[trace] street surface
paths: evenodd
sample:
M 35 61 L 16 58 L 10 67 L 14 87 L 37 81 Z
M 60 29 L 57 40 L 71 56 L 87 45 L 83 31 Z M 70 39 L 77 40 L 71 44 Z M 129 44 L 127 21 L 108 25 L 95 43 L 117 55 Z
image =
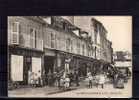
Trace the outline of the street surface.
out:
M 102 97 L 106 98 L 113 97 L 118 98 L 122 98 L 131 97 L 130 95 L 132 90 L 132 86 L 129 86 L 133 84 L 132 83 L 131 78 L 129 81 L 128 79 L 128 83 L 125 83 L 125 87 L 126 88 L 122 89 L 113 88 L 113 85 L 111 84 L 105 84 L 104 88 L 103 90 L 100 86 L 98 87 L 94 86 L 91 88 L 86 87 L 84 82 L 80 83 L 80 86 L 78 87 L 73 86 L 72 85 L 71 90 L 67 91 L 62 91 L 60 90 L 56 87 L 50 87 L 46 86 L 48 87 L 36 88 L 28 88 L 30 87 L 25 88 L 21 88 L 13 90 L 8 91 L 9 97 L 50 97 L 48 98 L 54 97 L 63 98 L 61 97 L 69 98 L 67 97 L 72 98 L 102 98 Z

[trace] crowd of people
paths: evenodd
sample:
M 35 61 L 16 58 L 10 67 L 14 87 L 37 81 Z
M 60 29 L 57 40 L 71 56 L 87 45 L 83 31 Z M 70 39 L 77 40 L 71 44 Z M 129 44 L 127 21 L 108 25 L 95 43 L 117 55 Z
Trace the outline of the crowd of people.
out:
M 59 88 L 60 89 L 64 89 L 62 90 L 68 89 L 71 87 L 69 86 L 76 85 L 74 86 L 79 86 L 79 79 L 78 72 L 76 71 L 68 73 L 62 72 L 64 73 L 60 74 L 57 72 L 53 72 L 55 73 L 48 72 L 47 76 L 45 73 L 42 77 L 36 73 L 30 72 L 29 71 L 30 77 L 29 82 L 30 86 L 35 87 L 49 86 L 52 87 L 54 86 Z
M 109 68 L 106 66 L 99 67 L 95 67 L 95 69 L 87 66 L 84 68 L 88 68 L 88 70 L 84 70 L 83 67 L 81 71 L 81 69 L 76 69 L 72 71 L 67 73 L 63 68 L 63 71 L 61 70 L 54 72 L 49 71 L 48 73 L 39 71 L 37 72 L 33 72 L 29 71 L 28 74 L 28 84 L 32 87 L 44 87 L 42 86 L 56 87 L 60 89 L 60 90 L 64 90 L 68 89 L 73 86 L 77 86 L 76 87 L 80 86 L 79 82 L 80 83 L 85 82 L 85 86 L 87 86 L 89 88 L 93 88 L 94 86 L 98 88 L 105 88 L 105 84 L 109 83 L 113 85 L 114 88 L 124 88 L 124 81 L 125 83 L 128 79 L 126 78 L 131 76 L 131 72 L 129 70 L 127 76 L 120 71 L 121 70 L 113 69 L 113 67 L 109 67 Z M 17 86 L 16 82 L 15 85 Z M 82 86 L 82 84 L 80 85 Z M 102 69 L 99 69 L 100 68 Z M 85 73 L 82 73 L 83 72 Z
M 127 73 L 123 73 L 119 70 L 113 69 L 115 70 L 105 70 L 107 71 L 102 70 L 98 73 L 94 74 L 91 73 L 94 73 L 90 71 L 88 72 L 85 80 L 86 80 L 87 86 L 88 88 L 92 88 L 92 86 L 95 86 L 99 88 L 99 86 L 102 88 L 104 88 L 106 83 L 112 84 L 114 88 L 124 88 L 124 83 L 128 81 L 128 78 L 132 75 L 128 75 L 128 73 L 126 74 Z
M 92 72 L 88 72 L 87 74 L 86 81 L 88 87 L 91 88 L 92 88 L 93 85 L 97 87 L 100 86 L 102 87 L 100 88 L 104 88 L 104 85 L 106 81 L 106 76 L 103 72 L 99 74 L 93 76 L 91 73 Z
M 43 74 L 45 75 L 41 77 L 41 75 L 37 76 L 37 74 L 33 73 L 32 74 L 33 76 L 31 80 L 30 78 L 30 82 L 31 86 L 35 87 L 40 86 L 48 86 L 52 87 L 54 86 L 58 87 L 58 88 L 63 90 L 68 89 L 72 86 L 74 85 L 75 86 L 79 86 L 80 84 L 79 85 L 80 80 L 79 75 L 77 70 L 76 70 L 73 72 L 68 73 L 62 72 L 64 73 L 60 74 L 57 72 L 51 73 L 50 71 L 47 75 Z M 120 71 L 117 71 L 114 73 L 108 71 L 106 72 L 102 70 L 101 72 L 94 74 L 92 74 L 91 70 L 90 70 L 85 77 L 85 81 L 88 87 L 88 88 L 92 88 L 94 86 L 102 88 L 105 88 L 105 84 L 108 82 L 111 82 L 113 84 L 114 88 L 124 88 L 124 83 L 123 85 L 125 77 L 124 76 Z

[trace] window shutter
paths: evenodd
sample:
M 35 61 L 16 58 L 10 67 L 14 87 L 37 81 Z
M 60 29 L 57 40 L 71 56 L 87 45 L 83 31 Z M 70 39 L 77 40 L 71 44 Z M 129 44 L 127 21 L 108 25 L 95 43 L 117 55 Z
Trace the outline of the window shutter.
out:
M 19 44 L 19 22 L 14 22 L 12 25 L 12 28 L 11 32 L 12 30 L 11 35 L 12 33 L 11 39 L 11 43 L 14 44 Z
M 33 29 L 33 34 L 32 38 L 33 44 L 32 43 L 34 49 L 36 46 L 35 47 L 36 44 L 35 40 L 36 42 L 35 37 L 36 33 L 37 34 L 35 29 Z

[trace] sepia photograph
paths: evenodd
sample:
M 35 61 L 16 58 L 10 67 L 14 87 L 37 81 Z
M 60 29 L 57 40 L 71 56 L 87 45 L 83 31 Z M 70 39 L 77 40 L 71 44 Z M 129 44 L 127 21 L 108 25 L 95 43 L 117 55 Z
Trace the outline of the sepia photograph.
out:
M 132 98 L 132 68 L 133 70 L 132 61 L 132 16 L 8 16 L 7 26 L 8 38 L 8 76 L 8 97 L 30 97 L 51 98 L 55 97 L 60 98 Z

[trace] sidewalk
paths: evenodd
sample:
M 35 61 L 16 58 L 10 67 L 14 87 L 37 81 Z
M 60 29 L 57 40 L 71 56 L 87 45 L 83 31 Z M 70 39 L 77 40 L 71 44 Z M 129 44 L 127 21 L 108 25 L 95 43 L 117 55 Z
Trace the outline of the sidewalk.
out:
M 36 95 L 41 97 L 44 96 L 52 94 L 65 92 L 68 91 L 74 90 L 85 87 L 84 84 L 84 82 L 80 82 L 80 86 L 75 86 L 77 85 L 73 84 L 72 85 L 70 88 L 70 89 L 63 91 L 65 90 L 60 90 L 58 87 L 54 86 L 53 87 L 47 86 L 34 88 L 29 86 L 23 86 L 23 87 L 12 90 L 9 90 L 8 92 L 8 96 L 13 97 L 29 97 L 27 96 L 32 97 L 34 97 L 34 94 L 36 98 Z

